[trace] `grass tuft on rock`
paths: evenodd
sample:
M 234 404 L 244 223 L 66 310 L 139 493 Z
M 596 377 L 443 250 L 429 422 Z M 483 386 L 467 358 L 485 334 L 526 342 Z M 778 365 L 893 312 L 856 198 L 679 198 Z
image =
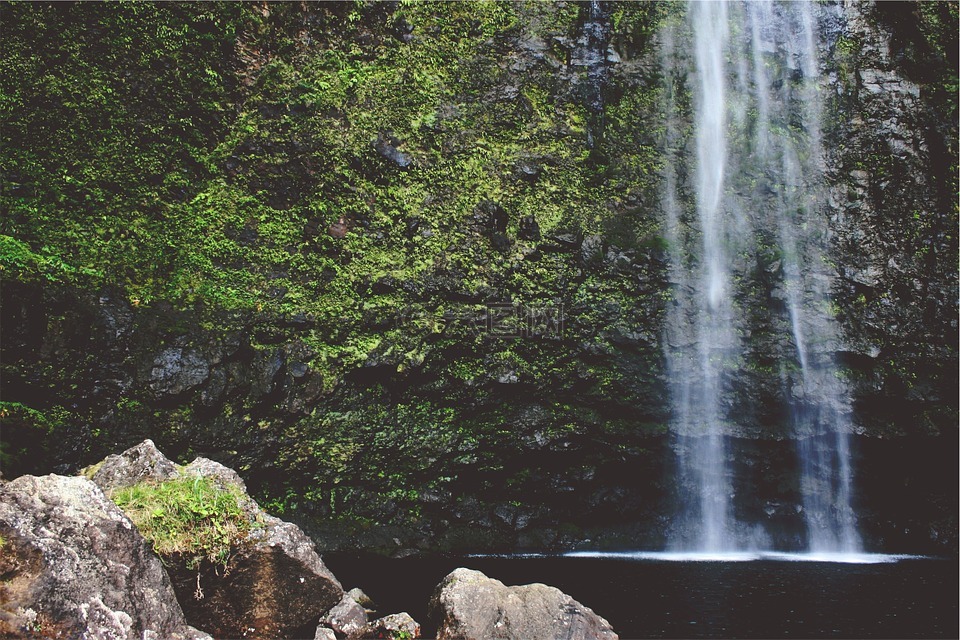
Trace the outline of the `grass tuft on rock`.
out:
M 118 490 L 110 497 L 128 516 L 161 557 L 182 557 L 189 569 L 196 569 L 203 560 L 226 565 L 233 550 L 246 539 L 251 531 L 263 525 L 245 512 L 242 506 L 246 498 L 237 487 L 221 488 L 208 477 L 174 478 L 161 483 L 146 482 Z

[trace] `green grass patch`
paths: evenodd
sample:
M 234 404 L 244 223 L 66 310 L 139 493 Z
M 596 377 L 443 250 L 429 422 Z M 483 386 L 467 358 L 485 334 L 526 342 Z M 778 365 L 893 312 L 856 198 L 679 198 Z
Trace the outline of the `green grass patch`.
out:
M 233 550 L 243 542 L 253 530 L 262 527 L 262 523 L 251 519 L 242 507 L 245 496 L 236 487 L 220 488 L 207 477 L 173 479 L 158 484 L 146 482 L 118 490 L 110 497 L 130 518 L 161 557 L 179 556 L 185 559 L 187 568 L 194 569 L 204 560 L 226 566 Z

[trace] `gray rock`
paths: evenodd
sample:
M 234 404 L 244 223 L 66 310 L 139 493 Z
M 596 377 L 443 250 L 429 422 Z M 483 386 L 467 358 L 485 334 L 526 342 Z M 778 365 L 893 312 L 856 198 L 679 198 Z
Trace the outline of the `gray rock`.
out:
M 603 246 L 604 242 L 602 236 L 598 235 L 592 235 L 585 238 L 580 248 L 581 258 L 584 263 L 588 264 L 599 261 L 604 256 Z
M 291 375 L 295 378 L 301 378 L 307 374 L 309 370 L 309 366 L 305 363 L 299 362 L 293 362 L 287 367 Z
M 448 574 L 437 587 L 430 601 L 430 615 L 438 621 L 437 640 L 463 640 L 485 638 L 520 640 L 580 640 L 593 639 L 614 640 L 618 638 L 607 621 L 556 588 L 538 584 L 508 587 L 478 571 L 460 568 Z
M 49 638 L 146 639 L 210 639 L 207 635 L 188 626 L 162 564 L 127 517 L 103 493 L 97 485 L 84 477 L 24 476 L 0 486 L 0 533 L 4 540 L 0 557 L 0 574 L 4 575 L 4 600 L 0 618 L 0 637 L 17 637 L 29 633 Z
M 369 622 L 367 614 L 364 608 L 348 594 L 344 594 L 340 602 L 327 612 L 320 621 L 321 625 L 328 627 L 341 636 L 351 637 L 361 633 Z
M 198 457 L 193 461 L 182 469 L 182 475 L 189 476 L 207 477 L 214 481 L 219 487 L 225 489 L 231 485 L 239 489 L 241 492 L 246 493 L 246 487 L 241 477 L 233 470 L 215 461 L 202 457 Z
M 253 532 L 248 540 L 239 543 L 225 573 L 220 567 L 201 567 L 200 583 L 205 597 L 201 599 L 193 598 L 198 582 L 197 571 L 188 570 L 181 565 L 170 565 L 169 569 L 176 590 L 182 601 L 187 619 L 221 637 L 294 637 L 299 630 L 312 624 L 339 602 L 343 593 L 340 584 L 323 563 L 312 542 L 296 525 L 262 514 L 263 529 Z
M 252 382 L 251 391 L 258 396 L 263 396 L 272 392 L 278 382 L 278 374 L 282 368 L 284 363 L 284 359 L 282 351 L 278 350 L 262 350 L 254 359 L 252 366 L 255 373 Z
M 542 167 L 540 159 L 530 158 L 522 158 L 516 162 L 516 169 L 520 178 L 531 183 L 535 183 L 542 173 Z
M 291 637 L 304 627 L 313 624 L 340 601 L 343 595 L 342 587 L 317 554 L 314 544 L 297 526 L 264 513 L 254 501 L 248 498 L 241 506 L 252 520 L 262 523 L 262 527 L 253 530 L 247 540 L 239 542 L 225 572 L 216 567 L 202 567 L 200 582 L 205 596 L 200 600 L 193 597 L 197 587 L 197 572 L 167 561 L 175 589 L 180 597 L 188 620 L 220 637 Z M 211 477 L 224 487 L 232 483 L 243 491 L 244 485 L 235 472 L 213 461 L 199 458 L 182 470 L 185 477 L 193 474 Z
M 149 480 L 160 482 L 178 476 L 177 467 L 158 450 L 152 440 L 148 439 L 118 455 L 110 455 L 99 465 L 89 468 L 93 482 L 109 495 L 113 491 Z
M 203 404 L 207 406 L 213 406 L 222 399 L 224 393 L 227 387 L 228 381 L 226 371 L 222 368 L 216 368 L 211 371 L 208 383 L 201 392 L 200 397 Z
M 332 629 L 325 627 L 321 626 L 316 629 L 314 640 L 338 640 L 335 633 Z
M 186 568 L 179 557 L 163 557 L 188 621 L 219 637 L 288 637 L 311 625 L 341 600 L 343 591 L 338 581 L 323 563 L 312 542 L 297 526 L 266 514 L 247 493 L 244 482 L 235 471 L 215 461 L 200 457 L 179 470 L 148 440 L 118 456 L 109 456 L 94 477 L 96 482 L 106 467 L 111 471 L 102 478 L 111 481 L 110 487 L 127 486 L 144 481 L 161 481 L 176 477 L 208 477 L 222 490 L 234 488 L 240 492 L 240 506 L 251 522 L 258 523 L 246 539 L 237 541 L 226 572 L 220 567 L 201 565 L 200 570 Z
M 412 157 L 398 149 L 399 141 L 388 133 L 380 133 L 373 143 L 374 148 L 380 156 L 403 169 L 409 168 L 413 163 Z
M 359 588 L 351 588 L 347 593 L 353 600 L 369 611 L 377 609 L 373 600 L 364 592 Z
M 606 57 L 606 61 L 610 64 L 620 64 L 622 60 L 620 56 L 617 52 L 612 46 L 608 46 Z
M 407 612 L 395 613 L 370 622 L 366 627 L 361 637 L 366 638 L 421 638 L 421 627 Z
M 193 350 L 187 350 L 177 347 L 164 349 L 154 360 L 150 376 L 149 386 L 158 395 L 177 395 L 197 386 L 204 382 L 209 377 L 210 369 L 209 364 L 200 353 Z

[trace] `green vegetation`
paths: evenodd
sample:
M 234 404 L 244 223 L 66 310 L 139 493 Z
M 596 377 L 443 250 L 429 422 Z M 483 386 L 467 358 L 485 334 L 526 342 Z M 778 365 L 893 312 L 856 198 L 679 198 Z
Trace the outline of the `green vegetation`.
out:
M 888 67 L 868 37 L 847 34 L 837 41 L 835 62 L 844 90 L 834 97 L 831 137 L 842 168 L 838 173 L 847 183 L 850 218 L 860 234 L 835 243 L 833 259 L 839 272 L 861 272 L 868 264 L 871 275 L 848 282 L 834 291 L 835 313 L 846 330 L 849 341 L 878 355 L 867 368 L 853 367 L 845 373 L 852 383 L 875 397 L 860 402 L 863 422 L 886 423 L 884 428 L 898 432 L 907 424 L 917 433 L 949 432 L 957 420 L 956 405 L 918 402 L 932 387 L 945 393 L 956 386 L 956 366 L 945 364 L 956 357 L 956 330 L 951 291 L 956 291 L 958 159 L 957 142 L 958 3 L 954 2 L 924 3 L 879 3 L 865 17 L 889 36 L 889 55 L 896 73 L 917 88 L 917 102 L 895 90 L 875 96 L 861 86 L 861 78 Z M 891 141 L 898 129 L 911 131 L 924 146 L 922 152 L 901 148 Z M 864 129 L 848 117 L 853 108 L 874 117 Z M 897 410 L 911 413 L 909 418 L 889 419 Z
M 18 402 L 0 401 L 0 465 L 5 475 L 11 478 L 26 472 L 38 463 L 52 466 L 54 443 L 68 418 L 69 414 L 63 407 L 57 405 L 46 411 L 41 411 Z
M 411 3 L 389 10 L 371 3 L 320 4 L 310 7 L 201 4 L 89 6 L 4 4 L 5 54 L 0 73 L 4 169 L 13 187 L 0 195 L 8 214 L 0 224 L 0 267 L 20 280 L 39 276 L 86 286 L 119 285 L 135 307 L 168 300 L 178 307 L 203 309 L 211 329 L 223 328 L 224 309 L 284 316 L 308 313 L 317 327 L 301 339 L 313 352 L 312 367 L 323 376 L 328 389 L 380 347 L 415 357 L 422 332 L 394 325 L 397 310 L 412 305 L 433 314 L 437 304 L 376 283 L 423 280 L 453 271 L 463 292 L 501 288 L 529 242 L 518 238 L 518 219 L 531 215 L 544 235 L 557 230 L 596 233 L 612 222 L 627 230 L 621 239 L 628 245 L 656 231 L 655 222 L 634 206 L 625 220 L 617 210 L 625 195 L 642 196 L 656 172 L 657 158 L 638 113 L 651 104 L 653 90 L 633 91 L 610 114 L 610 147 L 592 155 L 586 144 L 587 111 L 576 91 L 562 89 L 546 68 L 518 75 L 496 64 L 502 53 L 490 38 L 519 35 L 521 13 L 538 26 L 531 35 L 545 39 L 575 33 L 579 11 L 575 4 L 555 16 L 552 7 L 489 2 Z M 475 209 L 484 199 L 499 202 L 508 214 L 504 260 L 490 260 L 490 243 L 471 226 Z M 617 33 L 634 42 L 644 41 L 666 10 L 640 5 L 617 9 Z M 370 145 L 386 133 L 413 162 L 405 171 L 378 156 Z M 535 186 L 516 178 L 516 165 L 531 161 L 540 173 Z M 326 229 L 342 217 L 349 229 L 343 239 L 331 236 Z M 416 35 L 410 44 L 388 34 L 402 24 Z
M 203 172 L 203 153 L 222 127 L 227 94 L 218 64 L 234 36 L 239 11 L 226 5 L 185 5 L 181 8 L 142 3 L 82 8 L 9 2 L 1 7 L 6 53 L 0 65 L 0 106 L 5 187 L 2 198 L 5 213 L 0 232 L 28 244 L 41 261 L 57 267 L 60 278 L 83 284 L 87 280 L 139 283 L 161 274 L 177 252 L 167 239 L 167 213 Z
M 88 479 L 92 480 L 96 474 L 103 466 L 104 460 L 102 460 L 99 462 L 81 469 L 79 475 L 81 475 Z
M 254 521 L 244 509 L 244 495 L 232 485 L 222 489 L 211 479 L 199 476 L 172 479 L 161 483 L 142 483 L 113 492 L 111 498 L 128 516 L 162 558 L 182 558 L 189 569 L 196 569 L 202 560 L 227 566 L 231 554 L 244 542 L 252 531 L 262 525 Z
M 0 275 L 17 282 L 79 291 L 113 290 L 143 317 L 190 313 L 160 326 L 166 338 L 242 333 L 254 358 L 269 358 L 278 344 L 296 344 L 308 374 L 321 382 L 307 415 L 280 415 L 257 407 L 253 393 L 210 408 L 194 397 L 170 408 L 140 388 L 94 406 L 83 396 L 97 354 L 50 363 L 42 378 L 75 395 L 70 405 L 75 433 L 86 462 L 103 456 L 119 434 L 152 436 L 174 448 L 221 446 L 210 433 L 238 441 L 240 470 L 256 465 L 241 454 L 248 438 L 265 431 L 298 494 L 274 486 L 269 496 L 279 509 L 309 502 L 342 506 L 359 486 L 410 503 L 410 495 L 434 484 L 425 452 L 447 461 L 464 444 L 488 450 L 526 403 L 498 392 L 495 378 L 512 370 L 522 384 L 544 389 L 544 400 L 569 393 L 574 378 L 580 397 L 636 399 L 634 380 L 652 380 L 659 355 L 644 352 L 634 374 L 614 371 L 610 332 L 631 333 L 657 318 L 664 302 L 649 284 L 660 268 L 645 257 L 656 252 L 657 222 L 651 214 L 659 161 L 654 141 L 658 89 L 620 78 L 612 79 L 605 134 L 591 150 L 586 138 L 591 117 L 582 97 L 584 69 L 562 77 L 586 5 L 482 2 L 443 3 L 206 4 L 2 5 L 5 51 L 0 67 L 3 173 L 10 186 L 0 194 Z M 491 337 L 468 322 L 492 302 L 559 310 L 568 333 L 521 341 Z M 542 238 L 602 234 L 641 257 L 634 268 L 604 267 L 602 252 L 585 274 L 576 247 L 536 254 Z M 644 3 L 617 6 L 612 36 L 622 48 L 642 51 L 669 5 Z M 428 376 L 433 388 L 412 388 L 399 399 L 380 386 L 352 391 L 348 382 L 373 363 L 380 376 Z M 36 374 L 29 356 L 0 363 L 6 378 L 23 380 Z M 557 438 L 590 414 L 574 406 L 557 412 Z M 635 410 L 590 419 L 587 428 L 621 430 Z M 582 362 L 571 355 L 571 344 L 596 344 L 597 356 Z M 375 148 L 380 139 L 410 161 L 402 167 Z M 484 203 L 496 203 L 503 220 L 481 220 Z M 277 327 L 294 316 L 306 320 L 294 330 Z M 544 42 L 545 51 L 521 49 L 525 40 Z M 51 331 L 71 325 L 66 313 Z M 342 218 L 345 233 L 330 233 Z M 538 233 L 520 233 L 532 221 Z

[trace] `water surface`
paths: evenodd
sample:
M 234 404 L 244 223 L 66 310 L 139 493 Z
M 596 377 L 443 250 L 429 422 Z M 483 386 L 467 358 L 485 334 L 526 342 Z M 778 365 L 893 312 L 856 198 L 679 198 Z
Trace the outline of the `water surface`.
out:
M 958 638 L 957 560 L 898 556 L 864 556 L 865 563 L 821 561 L 808 555 L 789 554 L 717 560 L 684 560 L 635 553 L 592 556 L 439 557 L 395 559 L 333 555 L 323 558 L 347 589 L 358 585 L 376 601 L 382 614 L 405 610 L 423 625 L 426 638 L 436 631 L 427 614 L 427 602 L 434 587 L 449 572 L 460 565 L 479 570 L 510 585 L 542 582 L 559 588 L 606 618 L 623 638 Z

